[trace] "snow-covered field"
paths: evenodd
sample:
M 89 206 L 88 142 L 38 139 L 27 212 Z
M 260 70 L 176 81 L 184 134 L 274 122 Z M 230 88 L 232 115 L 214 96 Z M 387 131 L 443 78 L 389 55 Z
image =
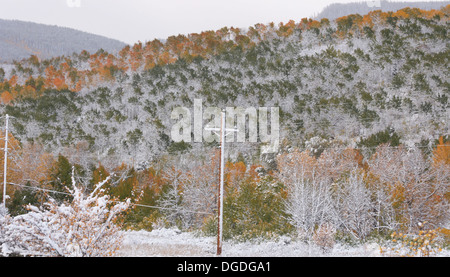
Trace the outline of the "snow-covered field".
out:
M 117 252 L 118 256 L 139 257 L 147 256 L 158 257 L 174 257 L 178 256 L 197 257 L 208 257 L 215 256 L 216 246 L 216 238 L 198 236 L 192 233 L 181 232 L 174 229 L 160 229 L 149 232 L 145 231 L 127 231 L 125 234 L 122 248 Z M 308 245 L 302 242 L 294 241 L 288 237 L 282 237 L 275 241 L 262 241 L 258 243 L 253 242 L 241 243 L 224 241 L 222 256 L 227 257 L 320 257 L 329 256 L 346 257 L 350 256 L 359 257 L 375 257 L 382 256 L 380 252 L 380 246 L 375 243 L 369 243 L 362 245 L 351 247 L 340 244 L 336 244 L 330 252 L 325 253 L 317 247 Z M 446 252 L 439 255 L 450 256 L 450 252 Z

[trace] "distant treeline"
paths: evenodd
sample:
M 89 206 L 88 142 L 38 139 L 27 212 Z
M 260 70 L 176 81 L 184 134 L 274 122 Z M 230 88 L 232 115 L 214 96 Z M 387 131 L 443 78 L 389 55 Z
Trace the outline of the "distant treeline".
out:
M 371 11 L 378 10 L 382 10 L 383 12 L 392 11 L 396 11 L 407 7 L 423 9 L 424 10 L 439 9 L 449 4 L 450 4 L 450 1 L 416 2 L 397 2 L 381 1 L 364 1 L 344 4 L 338 3 L 331 4 L 324 8 L 324 10 L 317 15 L 316 19 L 319 20 L 323 18 L 326 18 L 330 20 L 333 20 L 346 15 L 353 14 L 366 14 Z

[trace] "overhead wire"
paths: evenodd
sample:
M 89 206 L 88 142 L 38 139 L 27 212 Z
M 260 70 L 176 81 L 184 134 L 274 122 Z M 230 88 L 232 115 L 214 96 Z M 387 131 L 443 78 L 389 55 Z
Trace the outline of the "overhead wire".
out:
M 130 203 L 130 205 L 140 207 L 152 208 L 157 209 L 168 210 L 172 210 L 190 213 L 202 214 L 206 214 L 211 215 L 213 214 L 208 212 L 203 212 L 187 210 L 183 209 L 183 210 L 173 208 L 154 206 L 141 204 L 135 203 Z M 32 186 L 25 185 L 8 182 L 8 185 L 24 187 L 24 188 L 28 188 L 40 191 L 48 192 L 58 194 L 67 195 L 71 195 L 73 194 L 69 193 L 58 191 Z M 115 200 L 112 202 L 119 203 L 124 203 L 121 201 L 115 201 Z

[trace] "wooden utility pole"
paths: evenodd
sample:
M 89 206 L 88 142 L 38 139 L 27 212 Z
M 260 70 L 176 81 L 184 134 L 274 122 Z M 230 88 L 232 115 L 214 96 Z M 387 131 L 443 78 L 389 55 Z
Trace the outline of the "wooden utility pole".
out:
M 3 206 L 6 210 L 6 190 L 7 172 L 7 161 L 8 143 L 8 126 L 9 116 L 10 115 L 6 114 L 5 125 L 5 138 L 4 157 L 4 169 L 3 195 Z
M 214 131 L 220 131 L 219 135 L 220 137 L 221 150 L 220 153 L 220 181 L 218 193 L 218 225 L 217 244 L 217 248 L 216 255 L 219 256 L 222 254 L 223 225 L 223 205 L 224 183 L 224 173 L 225 165 L 224 161 L 225 155 L 225 142 L 226 132 L 237 132 L 237 129 L 227 129 L 225 123 L 225 111 L 223 110 L 221 114 L 221 128 L 205 128 L 205 130 Z

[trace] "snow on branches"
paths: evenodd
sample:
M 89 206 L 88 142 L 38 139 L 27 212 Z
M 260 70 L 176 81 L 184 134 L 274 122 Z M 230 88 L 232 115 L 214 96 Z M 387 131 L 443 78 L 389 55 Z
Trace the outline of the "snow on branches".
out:
M 0 214 L 0 245 L 1 254 L 5 256 L 15 254 L 37 256 L 80 256 L 84 257 L 107 256 L 112 256 L 120 247 L 122 240 L 120 228 L 116 223 L 118 215 L 128 209 L 130 202 L 129 198 L 124 202 L 118 202 L 104 194 L 102 187 L 108 181 L 109 177 L 97 184 L 91 194 L 85 195 L 81 188 L 76 185 L 75 180 L 72 173 L 73 190 L 69 191 L 73 198 L 73 201 L 59 204 L 55 200 L 51 199 L 41 208 L 29 205 L 27 214 L 11 217 L 4 211 Z

